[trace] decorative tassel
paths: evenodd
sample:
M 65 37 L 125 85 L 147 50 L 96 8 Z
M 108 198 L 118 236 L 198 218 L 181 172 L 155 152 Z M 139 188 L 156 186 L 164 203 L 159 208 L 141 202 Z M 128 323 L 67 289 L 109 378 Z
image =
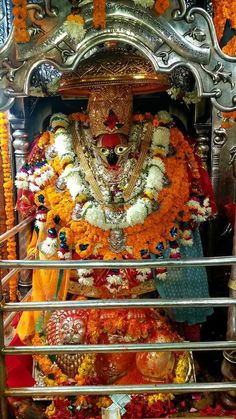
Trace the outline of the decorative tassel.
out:
M 59 259 L 63 260 L 67 260 L 72 258 L 72 252 L 69 248 L 68 243 L 67 245 L 67 240 L 66 233 L 64 232 L 60 232 L 59 237 L 60 242 L 60 246 L 58 252 L 57 252 Z
M 167 268 L 163 267 L 159 267 L 161 268 L 156 268 L 155 271 L 156 278 L 160 280 L 165 280 L 167 276 Z M 157 248 L 157 249 L 159 253 L 157 256 L 157 259 L 164 259 L 163 251 L 164 249 L 163 243 L 158 243 Z
M 170 258 L 173 259 L 180 259 L 181 257 L 179 245 L 177 241 L 173 241 L 169 243 L 170 247 Z
M 49 257 L 54 255 L 56 253 L 58 244 L 57 243 L 57 234 L 56 229 L 52 228 L 48 230 L 48 235 L 46 239 L 39 245 L 39 249 L 44 255 Z
M 43 230 L 46 222 L 47 216 L 48 211 L 46 207 L 42 206 L 40 206 L 37 211 L 36 216 L 35 227 L 39 229 L 40 231 Z

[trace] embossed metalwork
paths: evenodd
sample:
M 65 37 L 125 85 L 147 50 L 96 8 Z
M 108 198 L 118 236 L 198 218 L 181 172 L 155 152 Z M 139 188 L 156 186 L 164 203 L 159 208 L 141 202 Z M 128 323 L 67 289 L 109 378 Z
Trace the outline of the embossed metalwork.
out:
M 28 44 L 22 44 L 17 50 L 12 36 L 0 51 L 0 67 L 3 76 L 0 82 L 0 88 L 5 89 L 4 106 L 8 104 L 8 97 L 31 95 L 31 87 L 30 82 L 32 74 L 37 66 L 46 63 L 56 67 L 59 72 L 75 70 L 83 58 L 96 51 L 100 45 L 110 41 L 115 41 L 133 46 L 150 60 L 156 70 L 165 73 L 170 73 L 175 67 L 186 65 L 194 75 L 199 96 L 210 97 L 215 107 L 221 110 L 232 110 L 236 108 L 236 88 L 233 82 L 236 78 L 236 58 L 224 55 L 218 45 L 212 20 L 205 10 L 198 8 L 187 9 L 185 0 L 179 0 L 177 9 L 175 0 L 171 0 L 170 13 L 162 16 L 158 16 L 134 5 L 131 1 L 110 0 L 107 4 L 107 23 L 106 28 L 98 31 L 93 28 L 91 0 L 81 6 L 81 12 L 85 20 L 86 33 L 84 39 L 78 43 L 74 41 L 64 29 L 63 23 L 70 12 L 70 5 L 64 5 L 63 0 L 59 0 L 52 5 L 48 0 L 43 3 L 32 1 L 28 6 L 38 9 L 39 5 L 48 16 L 40 21 L 40 28 L 43 32 L 36 30 L 32 32 L 33 36 Z M 4 67 L 9 56 L 9 68 Z M 54 5 L 58 7 L 58 14 L 56 15 Z M 43 95 L 45 91 L 37 94 Z
M 197 145 L 197 153 L 201 159 L 204 167 L 207 169 L 207 167 L 208 153 L 210 148 L 209 145 L 209 133 L 211 126 L 209 123 L 197 123 L 195 124 L 195 128 L 197 135 L 196 139 Z
M 179 66 L 175 68 L 171 72 L 170 76 L 171 84 L 175 86 L 176 87 L 180 88 L 184 91 L 190 91 L 194 89 L 195 81 L 192 73 L 188 67 L 183 66 Z
M 206 35 L 203 30 L 202 31 L 199 27 L 195 26 L 185 33 L 184 36 L 188 36 L 192 38 L 193 40 L 197 40 L 197 41 L 201 42 L 205 41 L 206 37 Z
M 218 62 L 217 63 L 213 70 L 210 70 L 203 65 L 201 65 L 201 68 L 212 77 L 213 82 L 215 85 L 219 83 L 221 80 L 225 83 L 230 83 L 232 89 L 233 89 L 235 84 L 233 82 L 232 77 L 232 73 L 230 72 L 223 71 L 225 67 L 224 66 L 222 63 Z
M 227 141 L 228 137 L 225 129 L 221 127 L 214 129 L 213 143 L 212 154 L 212 170 L 211 168 L 212 174 L 212 182 L 215 193 L 218 193 L 218 189 L 219 177 L 220 173 L 219 172 L 219 166 L 221 150 Z
M 55 67 L 49 64 L 45 63 L 46 64 L 42 64 L 35 68 L 31 76 L 30 85 L 33 87 L 40 87 L 45 91 L 47 90 L 47 86 L 55 80 L 60 78 L 61 74 Z
M 109 245 L 111 250 L 116 253 L 119 253 L 126 249 L 126 238 L 124 234 L 123 230 L 116 228 L 118 229 L 112 229 L 110 233 L 109 241 Z
M 51 4 L 51 0 L 43 0 L 43 4 L 42 6 L 42 1 L 37 1 L 33 0 L 28 2 L 27 7 L 28 10 L 33 9 L 35 12 L 35 18 L 38 19 L 42 19 L 46 16 L 51 17 L 56 17 L 58 14 L 58 10 L 56 7 L 52 7 Z

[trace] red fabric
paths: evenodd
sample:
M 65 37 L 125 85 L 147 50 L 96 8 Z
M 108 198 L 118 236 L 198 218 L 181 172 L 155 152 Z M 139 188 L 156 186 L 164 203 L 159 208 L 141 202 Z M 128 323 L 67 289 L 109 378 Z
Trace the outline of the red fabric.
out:
M 104 123 L 104 125 L 109 127 L 111 130 L 115 130 L 113 129 L 116 128 L 117 123 L 119 123 L 119 120 L 115 113 L 111 110 L 109 113 L 109 115 L 107 119 Z
M 200 181 L 203 192 L 206 197 L 209 197 L 211 207 L 212 211 L 212 215 L 216 215 L 218 212 L 217 207 L 215 202 L 214 193 L 210 177 L 207 171 L 202 165 L 202 163 L 200 157 L 197 155 L 195 155 L 196 160 L 197 160 L 199 172 L 200 174 Z
M 184 329 L 184 333 L 186 340 L 188 340 L 192 342 L 197 342 L 201 341 L 201 328 L 200 324 L 196 324 L 192 325 L 185 324 Z
M 25 219 L 27 216 L 32 215 L 36 212 L 36 206 L 34 200 L 34 193 L 28 190 L 23 190 L 21 188 L 18 192 L 17 203 L 17 209 Z
M 37 151 L 38 147 L 38 143 L 41 136 L 42 135 L 37 135 L 34 139 L 32 144 L 31 147 L 31 148 L 27 161 L 30 162 L 33 157 L 34 153 Z
M 121 143 L 120 136 L 117 134 L 104 134 L 102 138 L 102 145 L 105 147 L 111 148 L 115 148 L 115 146 L 120 144 Z
M 36 383 L 32 376 L 32 372 L 33 360 L 31 355 L 11 355 L 13 356 L 7 355 L 5 361 L 7 372 L 7 385 L 10 387 L 31 387 Z M 9 346 L 25 346 L 20 339 L 16 334 Z
M 236 203 L 229 203 L 224 206 L 226 213 L 227 217 L 233 228 L 234 228 L 235 223 L 236 211 Z

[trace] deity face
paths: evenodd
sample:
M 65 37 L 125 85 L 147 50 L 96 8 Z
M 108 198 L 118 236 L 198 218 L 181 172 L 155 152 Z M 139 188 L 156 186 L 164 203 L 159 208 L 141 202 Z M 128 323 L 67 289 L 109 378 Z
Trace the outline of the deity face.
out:
M 70 310 L 65 310 L 63 311 L 57 311 L 53 312 L 47 324 L 46 330 L 48 343 L 51 345 L 56 345 L 79 344 L 85 343 L 86 330 L 87 318 L 88 316 L 86 311 Z M 65 374 L 72 378 L 76 375 L 78 368 L 81 364 L 84 358 L 84 354 L 80 353 L 61 354 L 56 356 L 57 363 Z
M 96 146 L 94 146 L 94 151 L 96 155 L 100 157 L 102 162 L 106 169 L 111 170 L 118 170 L 126 161 L 128 157 L 131 147 L 128 143 L 128 140 L 126 136 L 121 134 L 105 134 L 107 135 L 102 135 L 98 137 Z
M 83 342 L 85 334 L 85 325 L 83 321 L 79 319 L 68 317 L 69 318 L 64 318 L 60 323 L 59 335 L 61 343 L 64 344 L 79 344 Z

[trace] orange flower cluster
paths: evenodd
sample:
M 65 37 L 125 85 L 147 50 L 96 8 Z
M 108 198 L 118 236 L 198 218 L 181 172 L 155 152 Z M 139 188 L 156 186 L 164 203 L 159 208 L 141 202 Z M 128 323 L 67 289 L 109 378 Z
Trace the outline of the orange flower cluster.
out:
M 170 5 L 169 0 L 156 0 L 155 5 L 154 7 L 156 12 L 159 14 L 161 14 L 165 13 L 167 9 L 168 9 Z
M 219 41 L 221 40 L 224 32 L 225 25 L 227 20 L 229 20 L 231 25 L 233 29 L 236 29 L 236 12 L 235 3 L 229 0 L 213 0 L 214 19 L 213 19 L 218 40 Z M 236 37 L 233 37 L 222 50 L 227 54 L 235 57 L 236 47 Z
M 190 217 L 189 210 L 186 204 L 189 198 L 190 186 L 188 176 L 188 164 L 190 165 L 194 177 L 199 178 L 198 168 L 194 158 L 193 152 L 187 141 L 184 138 L 181 132 L 176 128 L 171 128 L 171 143 L 174 147 L 176 151 L 176 155 L 169 158 L 165 159 L 166 174 L 167 178 L 171 180 L 171 184 L 160 192 L 159 197 L 159 210 L 149 215 L 142 225 L 137 225 L 133 227 L 129 227 L 124 230 L 127 237 L 127 246 L 131 246 L 133 250 L 132 254 L 135 259 L 139 259 L 141 250 L 145 250 L 148 252 L 157 253 L 156 244 L 161 241 L 165 247 L 166 240 L 173 240 L 170 232 L 173 227 L 178 228 L 178 221 L 187 221 Z
M 104 29 L 106 25 L 106 0 L 93 0 L 93 24 L 94 28 L 99 29 Z
M 222 121 L 221 126 L 226 129 L 232 128 L 236 121 L 236 111 L 232 111 L 234 112 L 223 112 L 222 115 Z
M 12 12 L 14 17 L 13 22 L 15 32 L 14 33 L 14 37 L 16 42 L 19 43 L 25 43 L 29 41 L 30 37 L 29 33 L 27 30 L 26 19 L 27 21 L 27 0 L 12 0 L 13 4 L 13 8 Z
M 143 223 L 124 229 L 127 240 L 127 246 L 132 247 L 132 257 L 139 259 L 141 250 L 146 250 L 148 255 L 149 252 L 157 253 L 156 247 L 159 241 L 165 246 L 167 240 L 174 240 L 169 231 L 174 227 L 178 228 L 179 221 L 187 221 L 191 218 L 187 204 L 189 198 L 190 188 L 188 173 L 190 167 L 193 178 L 199 179 L 199 174 L 197 164 L 192 150 L 180 131 L 176 128 L 171 128 L 171 143 L 177 153 L 171 157 L 164 158 L 167 178 L 171 180 L 171 184 L 160 192 L 158 198 L 159 210 L 149 215 Z M 104 231 L 97 227 L 90 224 L 85 220 L 75 221 L 72 220 L 72 213 L 74 209 L 74 203 L 68 190 L 62 194 L 54 189 L 54 179 L 52 179 L 49 186 L 45 187 L 43 193 L 45 200 L 45 204 L 50 210 L 47 215 L 47 229 L 55 226 L 55 217 L 59 216 L 61 220 L 60 225 L 71 230 L 71 236 L 70 244 L 74 246 L 76 252 L 80 258 L 84 259 L 97 256 L 107 260 L 112 259 L 122 259 L 129 256 L 126 251 L 119 253 L 113 253 L 108 247 L 109 231 Z M 38 194 L 35 194 L 35 201 L 38 205 Z
M 236 54 L 236 36 L 235 36 L 222 48 L 224 49 L 222 49 L 224 53 L 231 56 L 235 56 Z
M 50 359 L 47 355 L 33 355 L 33 357 L 37 363 L 40 370 L 41 371 L 42 371 L 45 376 L 45 383 L 47 386 L 62 385 L 67 382 L 68 378 L 66 374 L 64 374 L 60 368 L 53 362 Z M 35 347 L 36 346 L 46 345 L 46 341 L 45 338 L 41 337 L 37 334 L 35 334 L 34 338 L 32 339 L 32 343 Z
M 149 309 L 110 309 L 108 310 L 90 310 L 87 323 L 87 335 L 90 344 L 98 344 L 103 343 L 108 339 L 104 336 L 110 336 L 114 335 L 131 338 L 132 341 L 144 341 L 150 337 L 156 330 L 158 322 L 160 319 L 162 331 L 166 330 L 170 331 L 170 326 L 167 319 L 161 316 L 157 319 L 157 312 Z M 173 331 L 173 337 L 177 336 Z
M 81 112 L 75 112 L 77 113 L 73 113 L 69 115 L 70 120 L 75 121 L 77 121 L 81 123 L 82 124 L 88 124 L 89 122 L 89 118 L 88 114 Z
M 6 116 L 4 113 L 0 113 L 0 149 L 2 160 L 4 197 L 5 203 L 6 225 L 6 229 L 9 230 L 14 227 L 14 215 L 13 188 L 13 183 L 11 173 L 11 166 L 9 154 L 9 145 L 10 141 L 9 136 L 8 121 Z M 15 236 L 12 237 L 7 240 L 7 247 L 8 259 L 12 260 L 16 259 L 16 245 Z M 16 301 L 16 297 L 17 283 L 18 276 L 16 275 L 10 279 L 9 285 L 10 301 Z
M 72 14 L 67 16 L 67 21 L 71 22 L 75 22 L 80 24 L 83 25 L 84 25 L 84 18 L 80 15 L 76 14 Z

